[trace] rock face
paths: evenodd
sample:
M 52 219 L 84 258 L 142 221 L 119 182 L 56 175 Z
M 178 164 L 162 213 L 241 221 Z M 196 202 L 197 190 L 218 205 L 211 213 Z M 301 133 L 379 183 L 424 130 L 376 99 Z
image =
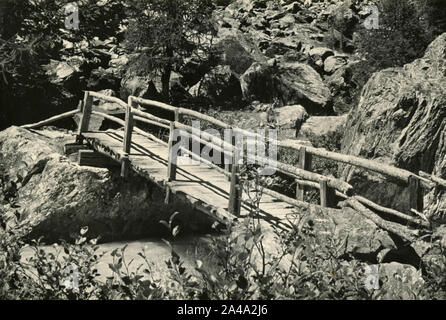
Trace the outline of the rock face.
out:
M 326 108 L 328 108 L 331 99 L 331 95 L 330 91 L 323 82 L 319 74 L 312 68 L 308 65 L 297 62 L 292 63 L 284 63 L 279 66 L 278 77 L 279 77 L 278 88 L 278 93 L 280 98 L 284 104 L 301 104 L 308 110 L 316 113 L 321 112 Z
M 417 173 L 420 170 L 446 179 L 446 168 L 445 164 L 446 150 L 446 94 L 444 90 L 446 86 L 446 33 L 437 38 L 427 49 L 424 57 L 402 67 L 387 69 L 374 74 L 364 88 L 358 108 L 351 112 L 347 121 L 342 151 L 346 153 L 379 160 Z M 342 169 L 342 176 L 352 183 L 373 201 L 408 212 L 407 191 L 404 186 L 398 186 L 389 182 L 385 179 L 369 173 L 365 173 L 348 166 Z M 426 197 L 425 202 L 429 216 L 439 222 L 446 222 L 446 212 L 437 211 L 441 206 L 446 208 L 446 197 L 437 193 L 435 197 Z M 439 203 L 430 203 L 426 201 L 434 199 Z
M 343 128 L 347 119 L 346 115 L 341 116 L 313 116 L 308 118 L 302 126 L 301 131 L 300 131 L 302 135 L 319 136 L 319 137 L 326 136 L 330 135 L 339 130 L 343 132 Z
M 312 208 L 309 213 L 304 219 L 305 223 L 310 226 L 321 243 L 335 243 L 335 247 L 343 248 L 339 253 L 340 256 L 350 254 L 363 261 L 368 261 L 372 263 L 376 263 L 378 258 L 378 253 L 382 250 L 396 248 L 395 244 L 387 232 L 379 228 L 370 220 L 353 210 L 346 209 L 342 210 L 323 210 Z
M 55 241 L 61 238 L 69 238 L 70 234 L 75 233 L 83 226 L 89 226 L 89 236 L 95 237 L 100 235 L 102 240 L 141 238 L 151 235 L 159 235 L 166 231 L 160 226 L 159 221 L 168 218 L 175 210 L 180 212 L 179 221 L 197 221 L 201 219 L 192 218 L 186 206 L 175 202 L 167 206 L 163 204 L 164 194 L 160 188 L 135 175 L 128 182 L 119 177 L 119 169 L 107 168 L 82 167 L 61 154 L 64 143 L 73 142 L 75 136 L 62 132 L 44 130 L 37 133 L 16 127 L 12 127 L 0 133 L 0 147 L 2 175 L 9 181 L 14 181 L 17 188 L 14 199 L 7 201 L 0 201 L 0 217 L 10 227 L 18 225 L 31 227 L 31 237 L 44 236 L 46 241 Z
M 304 108 L 300 105 L 292 105 L 283 107 L 274 110 L 275 121 L 277 126 L 284 129 L 293 129 L 305 122 L 309 118 L 308 114 Z

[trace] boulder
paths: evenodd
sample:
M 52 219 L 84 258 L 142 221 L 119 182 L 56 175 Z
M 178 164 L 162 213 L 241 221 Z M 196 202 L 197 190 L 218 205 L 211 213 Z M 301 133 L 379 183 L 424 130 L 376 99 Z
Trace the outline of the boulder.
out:
M 276 89 L 275 80 L 273 74 L 273 68 L 266 64 L 262 64 L 254 62 L 244 73 L 240 78 L 240 83 L 243 96 L 245 100 L 250 101 L 255 101 L 257 100 L 261 102 L 272 102 L 274 97 L 276 93 Z
M 278 64 L 277 79 L 277 87 L 278 95 L 282 101 L 283 104 L 302 104 L 310 114 L 324 112 L 324 111 L 329 112 L 328 108 L 331 100 L 331 94 L 329 89 L 323 82 L 319 74 L 312 68 L 308 65 L 297 62 L 286 62 Z
M 43 66 L 51 82 L 58 85 L 63 84 L 68 80 L 72 80 L 74 78 L 78 79 L 82 72 L 83 68 L 87 62 L 83 57 L 77 56 L 72 56 L 66 61 L 50 60 L 50 64 Z
M 446 32 L 430 44 L 423 58 L 417 60 L 400 68 L 391 68 L 375 73 L 369 80 L 363 89 L 358 107 L 351 111 L 346 126 L 342 149 L 343 153 L 370 158 L 417 173 L 421 170 L 446 179 L 445 159 L 446 153 L 446 107 L 446 93 L 441 89 L 446 87 Z M 407 186 L 394 184 L 387 178 L 348 166 L 344 166 L 341 171 L 341 176 L 354 186 L 360 193 L 383 206 L 392 207 L 405 212 L 410 211 Z M 444 191 L 434 189 L 435 196 L 425 198 L 425 214 L 437 223 L 446 223 L 446 212 L 435 211 L 436 208 L 446 207 Z
M 438 275 L 444 275 L 446 271 L 446 257 L 444 253 L 446 246 L 446 225 L 441 225 L 433 231 L 430 241 L 426 241 L 421 239 L 418 239 L 414 242 L 411 245 L 417 254 L 420 258 L 422 263 L 422 268 L 425 272 L 430 273 L 434 272 Z
M 295 24 L 296 20 L 293 14 L 289 13 L 287 13 L 287 14 L 278 20 L 279 28 L 283 30 L 283 29 L 287 29 L 291 27 Z
M 164 233 L 158 221 L 166 219 L 175 211 L 179 210 L 185 219 L 199 221 L 190 217 L 193 213 L 182 204 L 173 201 L 169 206 L 164 205 L 164 193 L 157 185 L 135 175 L 129 180 L 121 179 L 119 167 L 99 168 L 81 166 L 62 155 L 63 144 L 75 141 L 75 136 L 62 131 L 42 130 L 35 132 L 16 127 L 11 127 L 0 133 L 0 166 L 3 170 L 2 177 L 6 176 L 8 181 L 16 181 L 17 190 L 13 205 L 0 205 L 0 217 L 3 221 L 7 220 L 7 227 L 19 227 L 28 237 L 35 238 L 43 236 L 45 241 L 56 241 L 60 239 L 70 239 L 71 233 L 77 233 L 82 226 L 89 226 L 88 237 L 100 236 L 103 241 L 127 238 L 141 238 Z M 188 230 L 187 223 L 183 229 Z
M 378 254 L 381 250 L 386 248 L 390 249 L 397 248 L 389 234 L 385 231 L 381 229 L 373 222 L 354 210 L 347 208 L 340 210 L 334 209 L 326 210 L 322 210 L 315 206 L 310 208 L 308 214 L 304 216 L 302 224 L 310 227 L 313 231 L 319 243 L 331 243 L 338 248 L 343 248 L 338 253 L 340 257 L 349 254 L 360 260 L 375 263 L 378 261 Z
M 215 105 L 230 104 L 242 100 L 242 90 L 238 79 L 231 70 L 231 67 L 227 65 L 221 65 L 223 66 L 218 66 L 205 75 L 202 80 L 191 88 L 190 88 L 189 92 L 192 96 L 199 97 L 204 97 L 210 99 Z
M 267 59 L 262 53 L 253 39 L 242 32 L 238 30 L 232 30 L 223 29 L 223 31 L 219 32 L 219 39 L 214 47 L 216 51 L 220 53 L 221 64 L 230 66 L 232 71 L 237 75 L 241 75 L 250 67 L 253 62 L 266 63 Z
M 240 80 L 244 98 L 249 101 L 271 102 L 277 97 L 283 105 L 289 105 L 300 104 L 311 113 L 314 112 L 322 112 L 326 106 L 330 103 L 331 97 L 330 91 L 323 82 L 319 74 L 309 66 L 305 64 L 297 62 L 282 62 L 273 66 L 257 63 L 253 63 L 249 69 L 241 76 Z
M 324 62 L 324 69 L 325 73 L 330 74 L 332 74 L 337 70 L 348 63 L 346 57 L 336 56 L 329 56 Z
M 309 116 L 304 107 L 300 105 L 289 105 L 291 106 L 286 106 L 279 108 L 274 109 L 274 116 L 276 124 L 279 128 L 288 129 L 295 129 L 307 120 Z
M 342 116 L 312 116 L 307 119 L 301 128 L 300 133 L 305 136 L 309 136 L 320 137 L 332 135 L 335 131 L 343 131 L 343 129 L 347 120 L 347 114 Z
M 327 58 L 334 55 L 334 53 L 331 49 L 324 47 L 315 47 L 317 48 L 313 48 L 309 51 L 309 55 L 311 59 L 315 62 L 320 61 L 324 62 Z
M 139 97 L 148 98 L 156 98 L 159 94 L 155 84 L 152 80 L 152 76 L 140 76 L 128 74 L 121 80 L 121 84 L 120 93 L 121 99 L 127 100 L 127 97 L 131 95 Z

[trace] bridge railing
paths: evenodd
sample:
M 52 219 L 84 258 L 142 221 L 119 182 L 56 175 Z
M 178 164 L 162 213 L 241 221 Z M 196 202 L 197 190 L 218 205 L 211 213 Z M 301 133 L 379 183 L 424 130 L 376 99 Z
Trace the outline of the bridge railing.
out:
M 328 177 L 311 172 L 312 158 L 314 156 L 375 172 L 394 179 L 409 186 L 411 212 L 421 213 L 423 209 L 423 189 L 429 189 L 438 185 L 438 181 L 421 176 L 406 170 L 387 165 L 373 160 L 364 159 L 359 157 L 332 152 L 322 149 L 281 141 L 267 141 L 277 143 L 278 147 L 296 149 L 299 153 L 299 162 L 298 167 L 278 162 L 276 164 L 276 170 L 294 178 L 296 182 L 296 199 L 281 199 L 292 204 L 304 200 L 304 191 L 308 188 L 314 188 L 319 189 L 321 206 L 330 207 L 335 206 L 337 197 L 348 198 L 354 195 L 353 187 L 345 181 L 332 177 Z M 205 132 L 201 132 L 201 137 L 194 137 L 192 127 L 180 123 L 179 120 L 182 115 L 188 115 L 215 125 L 220 128 L 229 129 L 249 137 L 265 139 L 255 133 L 238 128 L 233 128 L 229 125 L 219 120 L 192 110 L 174 107 L 157 101 L 133 97 L 129 97 L 133 102 L 145 106 L 160 108 L 175 113 L 175 120 L 170 129 L 180 128 L 185 130 L 191 135 L 192 139 L 197 139 L 202 143 L 211 143 L 215 149 L 223 153 L 228 152 L 227 141 L 211 136 Z M 382 207 L 360 196 L 356 196 L 358 201 L 380 211 L 413 221 L 418 220 L 392 209 Z M 239 189 L 238 172 L 238 166 L 225 165 L 225 173 L 231 178 L 231 197 L 240 193 L 232 188 Z M 159 124 L 167 126 L 167 122 L 162 123 L 166 120 L 150 115 L 151 119 Z M 229 156 L 234 156 L 235 145 L 234 141 L 229 147 L 230 152 Z M 278 194 L 270 190 L 265 191 L 277 197 Z M 250 155 L 243 155 L 245 159 L 249 159 Z M 256 158 L 264 163 L 266 159 L 260 159 Z M 230 205 L 235 211 L 240 210 Z
M 231 126 L 219 120 L 196 111 L 188 109 L 175 107 L 161 102 L 129 96 L 127 103 L 117 98 L 86 90 L 84 98 L 80 103 L 77 109 L 25 127 L 32 128 L 47 124 L 51 122 L 72 116 L 81 111 L 81 117 L 78 128 L 77 139 L 81 143 L 83 133 L 88 131 L 91 115 L 96 114 L 122 125 L 124 129 L 124 137 L 121 164 L 121 175 L 127 177 L 130 167 L 129 155 L 131 147 L 132 133 L 136 132 L 162 144 L 168 146 L 169 158 L 167 177 L 170 182 L 176 179 L 177 155 L 173 154 L 174 130 L 179 129 L 187 132 L 192 139 L 204 145 L 210 145 L 226 157 L 232 157 L 232 164 L 225 162 L 224 169 L 199 155 L 183 147 L 179 148 L 194 159 L 206 163 L 227 176 L 231 183 L 228 211 L 239 216 L 241 207 L 241 188 L 239 174 L 239 164 L 235 162 L 237 152 L 243 152 L 244 148 L 237 148 L 234 137 L 232 133 L 240 133 L 247 137 L 265 139 L 256 133 Z M 338 178 L 324 176 L 311 171 L 312 156 L 314 156 L 375 172 L 394 179 L 409 187 L 411 212 L 419 214 L 423 208 L 423 189 L 430 189 L 434 187 L 446 187 L 446 181 L 437 177 L 433 177 L 424 173 L 416 174 L 409 171 L 384 164 L 376 161 L 329 151 L 322 149 L 281 141 L 266 140 L 270 143 L 276 143 L 278 147 L 296 149 L 299 153 L 299 162 L 297 167 L 276 161 L 276 170 L 295 179 L 297 185 L 296 192 L 296 200 L 268 189 L 264 189 L 265 193 L 293 205 L 303 205 L 304 191 L 308 188 L 319 189 L 321 206 L 332 207 L 336 205 L 336 197 L 345 198 L 353 197 L 360 202 L 379 211 L 422 225 L 427 225 L 425 221 L 392 209 L 382 207 L 369 200 L 354 194 L 353 186 Z M 199 135 L 195 132 L 193 127 L 181 122 L 185 115 L 190 117 L 205 121 L 221 129 L 227 129 L 232 137 L 231 142 L 200 130 Z M 108 114 L 92 110 L 93 98 L 117 104 L 125 111 L 125 120 Z M 169 130 L 169 138 L 167 142 L 135 126 L 135 122 L 141 122 Z M 138 105 L 166 110 L 173 113 L 175 119 L 169 120 L 138 109 Z M 249 154 L 242 154 L 244 160 L 253 160 Z M 255 157 L 255 161 L 265 163 L 266 159 Z

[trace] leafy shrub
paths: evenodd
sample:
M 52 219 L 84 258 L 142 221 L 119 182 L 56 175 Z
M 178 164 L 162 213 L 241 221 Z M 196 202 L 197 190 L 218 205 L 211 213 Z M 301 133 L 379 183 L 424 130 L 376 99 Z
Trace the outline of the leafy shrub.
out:
M 373 67 L 372 69 L 381 69 L 391 67 L 401 66 L 414 60 L 422 56 L 429 43 L 434 39 L 432 28 L 426 13 L 426 6 L 421 2 L 409 0 L 401 0 L 397 1 L 389 0 L 380 0 L 376 2 L 380 13 L 379 20 L 379 28 L 369 30 L 360 25 L 354 40 L 359 52 Z

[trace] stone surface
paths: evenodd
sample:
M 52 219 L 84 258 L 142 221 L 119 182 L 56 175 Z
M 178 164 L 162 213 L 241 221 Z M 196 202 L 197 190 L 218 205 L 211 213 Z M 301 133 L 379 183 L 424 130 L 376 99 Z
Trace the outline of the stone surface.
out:
M 346 134 L 343 141 L 342 152 L 374 159 L 415 172 L 422 171 L 446 178 L 445 160 L 446 152 L 445 134 L 446 130 L 446 95 L 444 89 L 446 85 L 446 33 L 437 38 L 427 49 L 424 57 L 402 67 L 387 69 L 374 74 L 364 87 L 358 107 L 351 111 L 346 126 Z M 387 179 L 346 166 L 342 171 L 342 176 L 355 185 L 356 189 L 369 198 L 385 206 L 393 207 L 402 211 L 408 211 L 408 195 L 406 187 L 390 183 Z M 436 189 L 437 196 L 425 199 L 425 213 L 436 222 L 446 222 L 446 212 L 436 211 L 442 207 L 446 207 L 441 191 Z
M 307 120 L 309 116 L 304 107 L 300 105 L 289 105 L 291 106 L 286 106 L 279 108 L 274 109 L 274 116 L 276 125 L 280 128 L 287 129 L 292 129 L 296 128 L 296 126 L 300 125 Z
M 192 96 L 199 97 L 205 97 L 211 100 L 214 105 L 230 104 L 241 100 L 242 96 L 242 91 L 240 82 L 231 69 L 230 65 L 220 65 L 213 69 L 203 77 L 201 81 L 192 87 L 189 92 Z
M 275 81 L 273 78 L 273 68 L 267 65 L 254 62 L 246 71 L 240 78 L 241 89 L 244 98 L 248 101 L 272 102 L 275 95 Z
M 324 62 L 324 70 L 327 74 L 331 74 L 347 63 L 347 59 L 345 57 L 337 56 L 329 56 Z
M 373 222 L 362 215 L 350 209 L 336 210 L 321 210 L 316 207 L 312 207 L 304 218 L 305 224 L 311 227 L 321 243 L 335 243 L 335 247 L 343 248 L 339 253 L 340 257 L 348 253 L 363 261 L 377 262 L 377 256 L 379 251 L 385 248 L 396 248 L 395 244 L 387 232 L 376 226 Z
M 319 74 L 312 68 L 309 65 L 297 62 L 292 62 L 288 63 L 283 63 L 279 65 L 277 73 L 278 81 L 277 88 L 279 97 L 285 105 L 290 104 L 302 104 L 310 114 L 321 112 L 327 107 L 331 100 L 331 94 L 329 89 L 323 82 Z
M 13 205 L 6 203 L 0 204 L 1 221 L 7 220 L 8 226 L 24 226 L 32 228 L 29 236 L 34 237 L 44 236 L 46 241 L 56 241 L 62 238 L 69 239 L 72 233 L 77 233 L 82 226 L 89 226 L 89 236 L 94 237 L 100 236 L 105 241 L 127 238 L 143 238 L 152 235 L 160 235 L 165 232 L 158 221 L 167 218 L 175 211 L 180 211 L 179 221 L 196 221 L 191 225 L 186 222 L 184 231 L 199 221 L 199 217 L 191 218 L 192 211 L 188 211 L 185 205 L 174 202 L 168 206 L 164 205 L 164 192 L 157 186 L 137 176 L 133 176 L 131 180 L 120 179 L 120 169 L 81 166 L 62 155 L 63 144 L 74 142 L 75 136 L 62 131 L 45 130 L 35 133 L 25 129 L 11 127 L 0 133 L 0 165 L 8 180 L 16 181 L 17 191 Z
M 342 116 L 312 116 L 308 118 L 302 126 L 300 133 L 305 136 L 305 135 L 318 136 L 327 136 L 331 134 L 336 131 L 342 131 L 347 119 L 347 115 Z

